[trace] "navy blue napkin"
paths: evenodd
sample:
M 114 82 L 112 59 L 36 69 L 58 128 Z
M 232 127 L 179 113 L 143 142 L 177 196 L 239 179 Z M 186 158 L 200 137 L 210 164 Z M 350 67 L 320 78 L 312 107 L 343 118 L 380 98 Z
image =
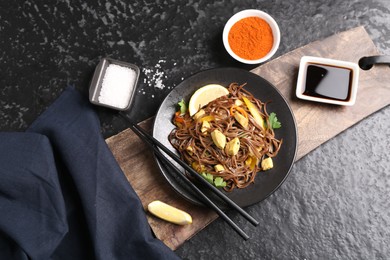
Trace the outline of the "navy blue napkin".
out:
M 25 133 L 0 133 L 0 259 L 178 259 L 174 252 L 153 236 L 140 200 L 128 182 L 100 133 L 100 123 L 92 106 L 85 97 L 70 86 L 61 95 L 29 128 Z

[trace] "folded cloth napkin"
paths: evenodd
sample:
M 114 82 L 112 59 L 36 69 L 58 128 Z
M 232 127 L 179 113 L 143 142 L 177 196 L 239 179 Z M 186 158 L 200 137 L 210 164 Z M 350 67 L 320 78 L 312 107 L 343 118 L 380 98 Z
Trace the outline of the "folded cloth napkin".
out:
M 148 224 L 142 204 L 127 180 L 100 133 L 100 124 L 91 104 L 74 87 L 69 87 L 61 95 L 29 128 L 25 133 L 0 133 L 0 259 L 178 259 L 175 253 L 154 237 Z

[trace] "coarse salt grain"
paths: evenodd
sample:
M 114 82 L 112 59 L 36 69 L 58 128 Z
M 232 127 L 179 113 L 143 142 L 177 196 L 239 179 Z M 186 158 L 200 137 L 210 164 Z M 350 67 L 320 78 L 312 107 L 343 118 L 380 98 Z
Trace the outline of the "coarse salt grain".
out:
M 135 82 L 136 78 L 136 71 L 130 68 L 129 68 L 114 64 L 110 64 L 107 68 L 104 76 L 98 100 L 101 103 L 115 107 L 119 109 L 124 109 L 128 105 Z
M 146 83 L 149 85 L 147 86 L 152 86 L 155 88 L 160 89 L 164 89 L 165 87 L 165 83 L 164 85 L 163 79 L 166 79 L 167 77 L 162 69 L 162 68 L 161 64 L 166 63 L 166 60 L 158 60 L 158 63 L 153 67 L 155 68 L 148 68 L 150 69 L 143 68 L 142 70 L 147 78 L 148 79 L 144 79 L 144 83 Z

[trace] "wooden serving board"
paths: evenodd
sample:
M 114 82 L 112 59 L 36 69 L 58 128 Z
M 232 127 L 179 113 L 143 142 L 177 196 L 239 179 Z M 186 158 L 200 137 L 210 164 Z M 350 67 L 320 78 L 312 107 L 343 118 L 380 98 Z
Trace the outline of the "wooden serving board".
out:
M 364 56 L 379 55 L 378 51 L 367 33 L 363 27 L 358 27 L 332 36 L 323 40 L 311 43 L 286 54 L 252 70 L 252 72 L 263 77 L 276 86 L 288 101 L 291 106 L 297 122 L 299 138 L 297 160 L 328 140 L 372 113 L 390 104 L 390 69 L 386 66 L 376 66 L 368 71 L 360 70 L 358 95 L 355 105 L 351 107 L 346 107 L 323 104 L 299 100 L 294 96 L 299 62 L 302 56 L 315 56 L 349 61 L 357 63 L 360 58 Z M 153 200 L 161 200 L 186 211 L 193 216 L 193 224 L 185 226 L 179 226 L 165 222 L 147 214 L 150 225 L 157 237 L 174 250 L 218 217 L 214 212 L 204 207 L 195 206 L 184 199 L 174 191 L 160 173 L 150 150 L 131 130 L 125 130 L 117 135 L 110 137 L 106 141 L 120 165 L 128 180 L 140 198 L 145 208 Z M 148 119 L 140 124 L 148 131 L 152 128 L 153 119 Z

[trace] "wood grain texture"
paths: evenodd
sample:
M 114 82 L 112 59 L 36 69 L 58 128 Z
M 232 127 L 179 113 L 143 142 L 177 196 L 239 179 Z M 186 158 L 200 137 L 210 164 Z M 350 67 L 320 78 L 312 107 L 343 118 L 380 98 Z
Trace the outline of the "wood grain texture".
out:
M 105 140 L 119 164 L 129 182 L 141 200 L 147 216 L 150 225 L 156 236 L 172 249 L 176 249 L 180 245 L 217 218 L 217 214 L 210 210 L 204 207 L 194 205 L 184 199 L 174 191 L 159 171 L 157 164 L 154 159 L 152 151 L 140 138 L 129 129 L 127 129 L 116 135 Z M 183 210 L 189 213 L 193 219 L 193 224 L 184 226 L 175 225 L 159 219 L 149 214 L 146 209 L 148 204 L 155 200 L 159 200 Z M 149 131 L 152 127 L 153 120 L 152 118 L 145 121 L 140 124 L 144 129 Z
M 320 145 L 338 134 L 372 113 L 390 104 L 390 68 L 387 66 L 376 66 L 368 71 L 360 70 L 358 94 L 355 105 L 350 107 L 332 105 L 300 100 L 295 96 L 295 92 L 299 63 L 302 56 L 314 56 L 348 61 L 357 63 L 361 57 L 375 55 L 379 54 L 374 44 L 363 27 L 358 27 L 332 36 L 323 40 L 314 42 L 293 51 L 252 70 L 252 72 L 265 78 L 277 87 L 287 100 L 291 107 L 295 116 L 298 128 L 298 139 L 299 137 L 297 160 L 305 155 Z
M 335 35 L 323 40 L 311 43 L 295 50 L 252 70 L 252 72 L 265 78 L 277 87 L 290 104 L 297 122 L 299 139 L 297 160 L 328 140 L 367 116 L 390 103 L 390 69 L 386 66 L 379 66 L 367 71 L 360 70 L 359 87 L 356 104 L 351 107 L 346 107 L 323 104 L 300 100 L 295 97 L 295 89 L 300 58 L 304 56 L 316 56 L 356 62 L 363 56 L 378 55 L 378 51 L 363 27 L 359 27 Z M 146 213 L 150 225 L 157 237 L 174 250 L 218 217 L 213 211 L 203 207 L 195 206 L 185 200 L 173 190 L 160 173 L 151 150 L 129 129 L 107 139 L 106 141 L 131 185 L 140 198 L 144 208 L 153 200 L 160 200 L 186 211 L 193 216 L 193 224 L 185 226 L 179 226 L 165 222 Z M 149 119 L 141 123 L 141 126 L 150 131 L 152 127 L 153 120 Z

